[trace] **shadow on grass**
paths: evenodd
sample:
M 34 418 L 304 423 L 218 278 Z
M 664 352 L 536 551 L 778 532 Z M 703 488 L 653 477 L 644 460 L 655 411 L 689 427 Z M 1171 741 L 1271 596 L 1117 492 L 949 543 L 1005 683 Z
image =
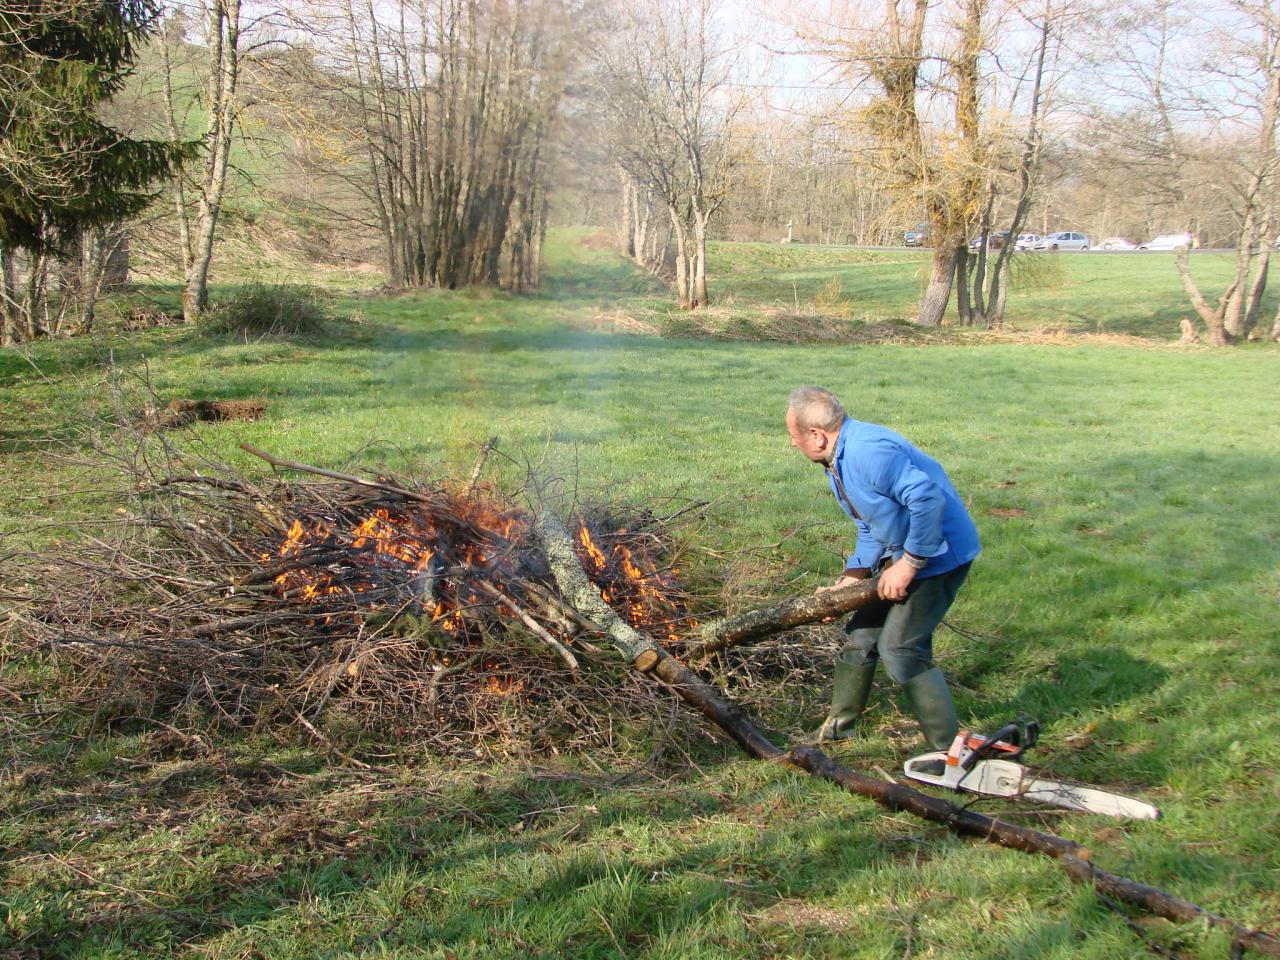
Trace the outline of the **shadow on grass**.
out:
M 208 768 L 154 788 L 103 793 L 81 807 L 89 821 L 121 820 L 132 845 L 120 848 L 120 832 L 95 829 L 7 853 L 6 867 L 18 857 L 26 872 L 47 853 L 47 873 L 9 899 L 12 924 L 0 943 L 25 957 L 168 956 L 179 947 L 215 956 L 258 955 L 334 956 L 401 948 L 413 951 L 470 950 L 477 956 L 613 957 L 650 952 L 663 956 L 851 956 L 849 934 L 882 954 L 901 950 L 939 877 L 926 874 L 961 843 L 923 825 L 907 829 L 872 805 L 796 774 L 762 776 L 722 795 L 699 780 L 620 790 L 608 780 L 514 775 L 440 789 L 405 783 L 351 781 L 311 793 L 286 770 Z M 1065 917 L 1003 930 L 1001 956 L 1028 955 L 1085 938 L 1104 915 L 1096 903 L 1076 900 Z M 1231 866 L 1227 859 L 1196 852 L 1197 873 L 1207 877 Z M 219 794 L 229 798 L 206 815 L 182 816 L 194 803 Z M 976 877 L 975 896 L 993 896 L 987 878 Z M 901 918 L 892 905 L 905 900 Z

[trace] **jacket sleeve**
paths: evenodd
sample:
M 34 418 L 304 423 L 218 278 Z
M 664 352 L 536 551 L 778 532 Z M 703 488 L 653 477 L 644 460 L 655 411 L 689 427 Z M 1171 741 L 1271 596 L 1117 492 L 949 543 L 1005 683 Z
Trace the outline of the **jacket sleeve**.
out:
M 947 551 L 948 547 L 942 528 L 945 499 L 940 488 L 896 446 L 884 445 L 864 461 L 865 476 L 876 491 L 902 505 L 909 512 L 909 525 L 903 548 L 907 552 L 919 557 L 934 557 Z
M 846 569 L 866 568 L 873 570 L 885 552 L 885 546 L 873 536 L 868 525 L 862 519 L 854 519 L 857 532 L 857 539 L 854 552 L 848 559 L 845 565 Z

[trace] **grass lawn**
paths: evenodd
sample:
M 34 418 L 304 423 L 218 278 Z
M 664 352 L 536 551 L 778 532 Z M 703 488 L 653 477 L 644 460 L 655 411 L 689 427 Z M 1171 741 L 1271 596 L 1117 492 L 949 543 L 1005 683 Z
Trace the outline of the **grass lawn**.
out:
M 818 472 L 790 448 L 780 420 L 787 391 L 801 381 L 832 385 L 857 416 L 898 428 L 945 462 L 977 519 L 986 547 L 960 600 L 936 643 L 965 718 L 985 727 L 1024 712 L 1042 720 L 1041 756 L 1055 774 L 1112 785 L 1158 802 L 1165 819 L 1132 825 L 1062 814 L 1029 817 L 1091 847 L 1099 866 L 1160 886 L 1248 924 L 1280 929 L 1280 649 L 1274 631 L 1280 588 L 1280 523 L 1275 506 L 1280 440 L 1274 409 L 1280 354 L 1273 346 L 1220 351 L 1101 344 L 831 345 L 698 341 L 627 335 L 592 319 L 602 312 L 659 310 L 661 292 L 620 261 L 561 234 L 551 248 L 547 289 L 537 297 L 436 291 L 339 303 L 368 321 L 310 342 L 234 342 L 181 328 L 0 354 L 0 520 L 11 550 L 34 515 L 54 519 L 104 509 L 94 498 L 65 499 L 50 486 L 71 474 L 53 459 L 47 436 L 71 436 L 85 409 L 106 411 L 105 377 L 148 371 L 161 396 L 266 397 L 270 415 L 259 423 L 202 425 L 198 438 L 249 472 L 261 467 L 235 449 L 240 441 L 322 465 L 385 462 L 397 470 L 472 459 L 477 444 L 497 433 L 505 450 L 541 458 L 582 487 L 642 501 L 669 495 L 716 499 L 715 521 L 699 537 L 731 558 L 716 575 L 747 574 L 774 596 L 811 589 L 838 570 L 849 533 Z M 37 723 L 10 702 L 0 678 L 0 717 L 11 754 L 0 775 L 0 957 L 881 957 L 1137 957 L 1150 949 L 1125 920 L 1049 862 L 965 840 L 788 772 L 750 761 L 712 740 L 694 746 L 693 764 L 596 769 L 586 757 L 446 765 L 401 744 L 394 777 L 330 765 L 316 750 L 265 734 L 202 742 L 155 725 L 113 735 L 64 716 Z M 921 255 L 719 245 L 716 294 L 743 312 L 814 300 L 837 274 L 849 317 L 903 317 Z M 1018 323 L 1171 336 L 1184 309 L 1164 257 L 1061 257 L 1057 285 L 1012 301 Z M 920 745 L 887 688 L 876 699 L 873 734 L 837 751 L 852 767 L 893 769 Z M 817 724 L 826 690 L 794 688 L 765 722 L 784 740 Z M 1223 937 L 1139 919 L 1144 935 L 1186 957 L 1227 955 Z M 978 809 L 1017 814 L 1010 805 L 985 800 Z

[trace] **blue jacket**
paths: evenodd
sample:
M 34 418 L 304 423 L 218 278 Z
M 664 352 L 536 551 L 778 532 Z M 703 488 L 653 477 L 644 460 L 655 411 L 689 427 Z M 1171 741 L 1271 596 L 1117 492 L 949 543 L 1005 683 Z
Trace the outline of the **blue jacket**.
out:
M 833 493 L 844 510 L 854 519 L 858 531 L 855 552 L 848 559 L 846 568 L 874 568 L 885 555 L 897 559 L 905 551 L 928 560 L 917 576 L 923 578 L 943 574 L 973 560 L 981 552 L 978 531 L 941 465 L 901 436 L 884 427 L 847 418 L 841 428 L 828 476 Z

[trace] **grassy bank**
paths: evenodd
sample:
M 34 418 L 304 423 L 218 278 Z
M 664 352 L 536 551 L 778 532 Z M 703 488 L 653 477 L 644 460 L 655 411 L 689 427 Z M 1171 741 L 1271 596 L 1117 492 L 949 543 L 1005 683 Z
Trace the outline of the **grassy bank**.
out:
M 950 619 L 968 635 L 944 630 L 937 643 L 966 719 L 987 726 L 1020 712 L 1040 717 L 1052 772 L 1129 789 L 1162 805 L 1163 821 L 1128 825 L 1062 814 L 1031 818 L 1091 846 L 1101 866 L 1171 890 L 1245 922 L 1275 927 L 1280 913 L 1280 722 L 1270 707 L 1280 690 L 1274 611 L 1280 588 L 1280 537 L 1273 504 L 1280 440 L 1273 413 L 1275 350 L 1209 351 L 1106 345 L 859 346 L 691 341 L 627 335 L 593 319 L 600 313 L 656 311 L 661 293 L 618 260 L 565 239 L 553 249 L 548 289 L 538 297 L 432 292 L 340 302 L 366 319 L 307 342 L 239 342 L 177 329 L 0 354 L 0 506 L 11 544 L 32 517 L 95 509 L 45 494 L 69 473 L 50 459 L 47 434 L 71 436 L 85 409 L 107 410 L 103 379 L 148 372 L 161 396 L 266 397 L 269 416 L 258 423 L 199 426 L 199 440 L 250 472 L 239 441 L 323 465 L 384 462 L 396 469 L 470 459 L 489 435 L 591 488 L 642 501 L 671 494 L 718 500 L 714 523 L 699 536 L 728 557 L 720 577 L 743 576 L 775 595 L 812 589 L 837 570 L 849 533 L 816 472 L 790 448 L 780 418 L 787 391 L 799 381 L 833 385 L 857 415 L 899 428 L 946 463 L 980 525 L 986 550 Z M 1147 949 L 1125 921 L 1047 862 L 963 841 L 706 741 L 657 772 L 551 757 L 513 769 L 489 763 L 448 767 L 401 746 L 394 776 L 330 766 L 314 749 L 259 737 L 213 742 L 153 725 L 115 736 L 64 717 L 33 725 L 10 706 L 0 841 L 0 954 L 72 957 L 879 957 L 909 952 L 944 957 L 1134 957 Z M 840 270 L 842 296 L 901 304 L 916 254 L 885 254 L 719 247 L 721 295 L 760 313 L 790 295 L 811 302 Z M 1124 270 L 1173 269 L 1160 258 L 1061 257 L 1064 283 L 1092 284 L 1104 323 L 1146 330 L 1172 306 L 1113 303 Z M 920 744 L 887 688 L 876 695 L 875 734 L 839 751 L 855 767 L 892 769 Z M 788 708 L 764 719 L 785 740 L 818 722 L 825 690 L 787 689 Z M 1185 956 L 1224 956 L 1226 944 L 1201 932 L 1151 923 L 1145 934 Z

